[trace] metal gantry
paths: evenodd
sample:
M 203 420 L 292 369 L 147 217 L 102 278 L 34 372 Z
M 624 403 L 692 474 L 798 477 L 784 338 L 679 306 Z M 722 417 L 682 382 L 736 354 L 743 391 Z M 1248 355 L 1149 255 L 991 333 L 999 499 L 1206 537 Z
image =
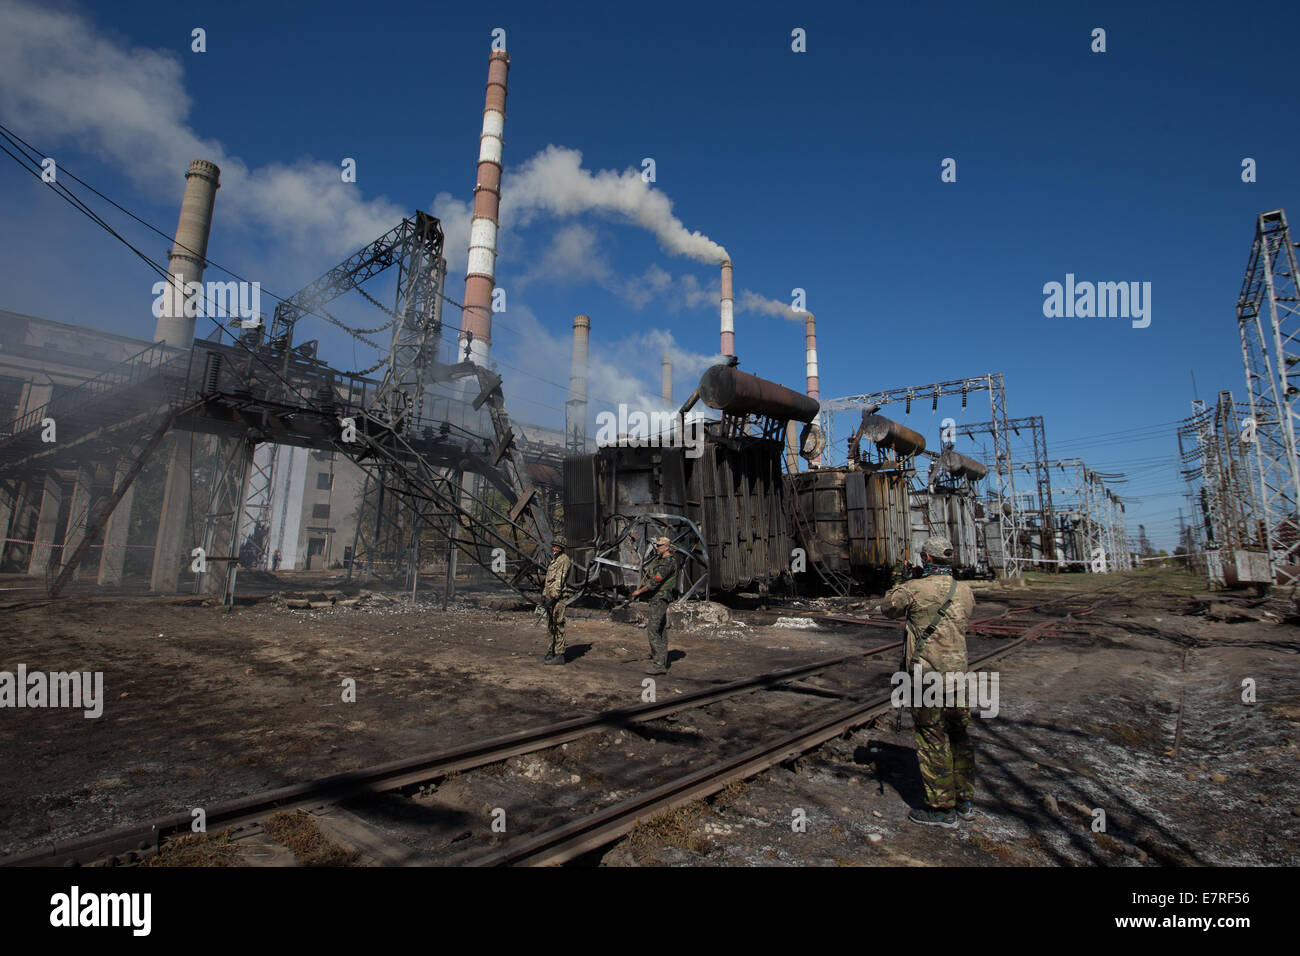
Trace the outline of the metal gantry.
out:
M 1123 476 L 1098 473 L 1089 467 L 1079 457 L 1047 461 L 1048 468 L 1061 472 L 1061 478 L 1056 483 L 1057 498 L 1056 513 L 1061 519 L 1065 550 L 1071 560 L 1094 572 L 1132 569 L 1132 559 L 1128 546 L 1124 504 L 1120 496 L 1106 485 L 1106 481 L 1115 481 Z
M 1188 483 L 1193 515 L 1192 537 L 1197 551 L 1206 552 L 1205 567 L 1213 587 L 1223 585 L 1225 560 L 1237 575 L 1238 555 L 1243 552 L 1264 553 L 1268 548 L 1254 448 L 1255 431 L 1250 405 L 1235 402 L 1231 391 L 1221 391 L 1213 408 L 1198 400 L 1193 402 L 1193 414 L 1182 422 L 1177 431 L 1183 477 Z M 1268 571 L 1253 576 L 1268 579 Z
M 832 446 L 832 413 L 875 404 L 905 403 L 905 414 L 910 413 L 912 402 L 931 401 L 932 411 L 937 410 L 940 397 L 960 395 L 964 410 L 970 392 L 988 391 L 990 404 L 990 430 L 993 440 L 998 501 L 997 513 L 1005 573 L 1012 576 L 1020 576 L 1019 550 L 1017 544 L 1018 525 L 1010 437 L 1003 375 L 998 372 L 981 376 L 830 399 L 821 401 L 827 435 L 828 448 Z
M 1044 421 L 1042 416 L 1027 416 L 998 422 L 994 421 L 955 426 L 956 433 L 970 437 L 987 433 L 994 437 L 995 443 L 999 428 L 1005 434 L 1008 430 L 1018 435 L 1022 427 L 1030 430 L 1034 457 L 1032 463 L 1020 463 L 1013 466 L 1011 470 L 1033 470 L 1036 490 L 1036 500 L 1015 502 L 1013 509 L 1017 515 L 1025 516 L 1036 511 L 1039 517 L 1041 532 L 1041 558 L 1055 568 L 1055 541 L 1050 472 L 1048 461 Z
M 1300 373 L 1295 367 L 1300 360 L 1300 286 L 1297 279 L 1297 257 L 1283 209 L 1262 213 L 1257 220 L 1255 238 L 1236 307 L 1253 433 L 1259 496 L 1268 544 L 1267 553 L 1271 579 L 1286 585 L 1300 582 L 1300 561 L 1296 554 L 1300 541 L 1297 525 L 1297 502 L 1300 498 L 1300 461 L 1297 457 L 1297 410 L 1294 399 L 1300 390 L 1291 380 Z

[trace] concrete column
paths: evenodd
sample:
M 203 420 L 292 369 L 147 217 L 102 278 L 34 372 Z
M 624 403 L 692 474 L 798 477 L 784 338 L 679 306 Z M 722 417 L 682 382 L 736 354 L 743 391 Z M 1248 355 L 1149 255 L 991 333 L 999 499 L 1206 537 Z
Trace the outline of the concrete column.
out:
M 79 468 L 74 480 L 61 563 L 65 565 L 72 555 L 74 549 L 78 547 L 88 531 L 91 518 L 92 491 L 95 474 L 94 466 L 84 466 Z M 75 577 L 82 577 L 79 569 Z
M 186 556 L 183 538 L 187 523 L 191 478 L 190 433 L 177 431 L 174 435 L 174 441 L 168 463 L 162 503 L 156 537 L 150 589 L 158 593 L 176 593 L 182 561 Z
M 58 530 L 58 519 L 63 497 L 63 493 L 56 474 L 50 473 L 45 476 L 33 549 L 27 572 L 30 575 L 44 575 L 52 554 Z
M 126 492 L 106 522 L 97 581 L 100 586 L 119 587 L 123 576 L 134 491 L 134 484 Z M 119 487 L 132 467 L 132 463 L 128 461 L 119 464 L 113 478 L 113 489 Z
M 15 540 L 0 542 L 0 565 L 12 554 L 16 564 L 22 563 L 22 555 L 29 552 L 14 551 L 15 548 L 28 548 L 27 544 L 19 544 L 17 540 L 25 540 L 26 519 L 30 509 L 30 500 L 35 491 L 29 483 L 23 482 L 17 485 L 11 507 L 11 515 L 6 524 L 6 537 Z
M 14 487 L 14 498 L 10 498 L 7 493 L 0 491 L 0 563 L 1 565 L 8 546 L 7 539 L 10 535 L 10 527 L 13 522 L 14 516 L 20 509 L 21 490 L 19 486 Z

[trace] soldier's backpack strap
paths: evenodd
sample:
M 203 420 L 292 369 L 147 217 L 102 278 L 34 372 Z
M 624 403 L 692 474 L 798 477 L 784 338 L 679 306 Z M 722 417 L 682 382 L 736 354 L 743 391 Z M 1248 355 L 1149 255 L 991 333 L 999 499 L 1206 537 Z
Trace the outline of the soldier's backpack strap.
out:
M 919 657 L 924 645 L 937 629 L 943 614 L 950 606 L 956 591 L 957 581 L 954 575 L 951 579 L 950 589 L 946 599 L 936 612 L 930 624 L 918 635 L 914 652 L 914 657 Z

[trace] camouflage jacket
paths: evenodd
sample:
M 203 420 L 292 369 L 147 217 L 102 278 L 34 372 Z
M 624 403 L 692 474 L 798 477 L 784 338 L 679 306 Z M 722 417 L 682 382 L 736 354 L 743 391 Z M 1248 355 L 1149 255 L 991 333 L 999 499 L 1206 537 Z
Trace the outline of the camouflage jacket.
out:
M 647 599 L 651 601 L 658 600 L 668 602 L 672 601 L 676 580 L 676 562 L 672 555 L 660 557 L 656 554 L 644 568 L 641 585 L 647 587 Z
M 910 672 L 918 659 L 917 638 L 928 628 L 947 597 L 954 578 L 946 574 L 932 574 L 925 577 L 903 583 L 890 590 L 882 601 L 881 610 L 888 618 L 906 618 L 906 669 Z M 962 582 L 957 582 L 951 603 L 943 613 L 938 625 L 922 644 L 918 655 L 923 670 L 966 671 L 967 663 L 965 631 L 975 604 L 972 588 Z
M 543 590 L 543 598 L 550 598 L 563 599 L 565 595 L 567 579 L 571 566 L 571 560 L 566 554 L 561 553 L 553 557 L 548 567 Z

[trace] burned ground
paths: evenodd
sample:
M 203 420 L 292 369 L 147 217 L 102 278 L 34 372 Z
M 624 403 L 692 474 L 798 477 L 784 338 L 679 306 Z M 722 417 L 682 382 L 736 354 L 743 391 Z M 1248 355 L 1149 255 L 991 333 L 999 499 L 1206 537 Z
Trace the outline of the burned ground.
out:
M 1300 802 L 1296 798 L 1300 631 L 1283 601 L 1201 592 L 1195 579 L 1172 571 L 1033 579 L 1027 587 L 979 586 L 979 616 L 1088 591 L 1095 609 L 999 660 L 1000 713 L 973 723 L 980 771 L 977 817 L 954 831 L 915 827 L 904 818 L 921 797 L 909 722 L 900 736 L 891 715 L 701 802 L 641 824 L 629 837 L 582 861 L 618 864 L 1023 865 L 1295 864 L 1300 858 Z M 570 611 L 568 666 L 540 667 L 547 637 L 536 616 L 499 597 L 442 610 L 436 594 L 382 595 L 351 605 L 306 590 L 289 597 L 299 608 L 273 596 L 226 612 L 185 600 L 74 595 L 55 602 L 13 601 L 0 617 L 5 669 L 103 671 L 104 716 L 88 720 L 75 710 L 0 709 L 0 744 L 8 774 L 0 809 L 0 853 L 9 853 L 269 789 L 642 701 L 645 631 L 598 611 Z M 759 691 L 579 740 L 436 781 L 415 794 L 374 797 L 313 815 L 317 827 L 283 819 L 261 836 L 175 858 L 178 864 L 233 861 L 274 864 L 463 863 L 509 840 L 578 817 L 802 724 L 823 709 L 882 692 L 896 663 L 893 654 L 835 668 L 788 689 Z M 894 630 L 822 624 L 810 628 L 741 610 L 730 624 L 670 633 L 674 667 L 656 686 L 660 701 L 693 689 L 891 642 Z M 972 653 L 995 649 L 1005 638 L 973 638 Z M 356 702 L 342 700 L 348 678 L 356 682 Z M 1254 702 L 1243 701 L 1243 682 L 1254 687 Z

